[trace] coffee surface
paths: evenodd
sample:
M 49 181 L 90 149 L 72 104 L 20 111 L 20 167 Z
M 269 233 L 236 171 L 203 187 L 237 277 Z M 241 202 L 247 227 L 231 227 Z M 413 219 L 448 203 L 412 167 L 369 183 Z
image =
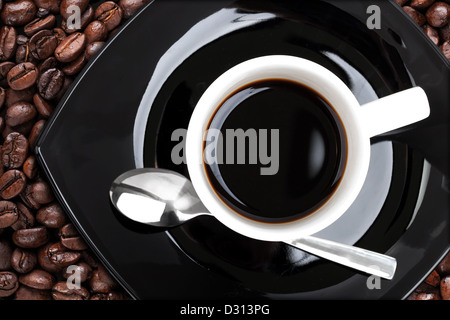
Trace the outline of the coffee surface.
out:
M 280 223 L 299 219 L 311 213 L 321 206 L 334 192 L 342 175 L 346 157 L 346 138 L 341 122 L 334 110 L 321 96 L 311 89 L 296 82 L 280 79 L 270 79 L 256 82 L 241 88 L 228 97 L 217 110 L 210 123 L 209 129 L 220 130 L 222 143 L 216 143 L 212 154 L 210 143 L 220 139 L 206 139 L 204 155 L 215 154 L 215 161 L 205 162 L 205 169 L 211 184 L 222 201 L 239 214 L 252 219 L 269 223 Z

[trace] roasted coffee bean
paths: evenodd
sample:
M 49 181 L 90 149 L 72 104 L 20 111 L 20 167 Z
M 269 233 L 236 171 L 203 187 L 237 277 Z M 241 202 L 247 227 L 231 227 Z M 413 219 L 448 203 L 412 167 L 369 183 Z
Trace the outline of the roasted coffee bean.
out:
M 0 178 L 0 196 L 4 199 L 11 199 L 19 195 L 25 189 L 26 183 L 26 177 L 23 172 L 16 169 L 12 169 L 5 172 Z M 14 211 L 17 216 L 17 209 L 15 203 L 14 205 Z M 9 225 L 12 225 L 18 219 L 18 215 L 15 220 Z M 4 203 L 6 206 L 8 203 Z
M 35 218 L 33 214 L 27 206 L 20 202 L 16 202 L 16 203 L 18 210 L 19 216 L 18 220 L 10 227 L 14 230 L 24 229 L 33 227 L 35 223 Z
M 66 224 L 61 228 L 60 235 L 60 241 L 63 246 L 69 249 L 79 251 L 87 249 L 87 246 L 85 242 L 79 234 L 77 230 L 75 228 L 73 224 Z
M 93 292 L 100 293 L 107 293 L 114 290 L 116 288 L 117 284 L 111 276 L 106 270 L 104 267 L 100 266 L 99 265 L 98 269 L 94 270 L 92 274 L 91 278 L 89 281 L 90 286 Z
M 16 300 L 27 300 L 25 301 L 34 300 L 52 300 L 51 294 L 51 290 L 41 290 L 32 288 L 22 285 L 21 284 L 15 293 L 14 298 Z
M 29 135 L 29 145 L 31 149 L 34 149 L 36 145 L 37 140 L 42 132 L 45 126 L 45 122 L 47 122 L 43 119 L 38 121 L 32 126 L 31 131 Z
M 435 45 L 438 45 L 439 43 L 439 35 L 438 31 L 434 28 L 427 24 L 422 27 L 425 33 Z
M 3 172 L 0 176 L 0 196 L 4 199 L 8 200 L 13 198 L 17 195 L 20 194 L 19 190 L 21 190 L 25 182 L 26 185 L 26 177 L 22 171 L 15 169 L 11 169 L 7 171 L 1 171 Z
M 58 68 L 59 64 L 59 63 L 55 57 L 51 56 L 40 63 L 38 66 L 39 73 L 41 74 L 48 70 L 49 69 L 54 68 Z
M 32 183 L 30 189 L 31 195 L 36 202 L 40 204 L 47 204 L 54 200 L 53 192 L 52 191 L 49 185 L 44 181 L 37 181 Z
M 11 268 L 11 261 L 13 253 L 13 248 L 10 242 L 5 239 L 0 238 L 0 271 L 7 270 Z
M 21 34 L 20 33 L 17 37 L 16 41 L 17 45 L 22 45 L 27 43 L 28 41 L 29 43 L 29 38 L 26 36 Z
M 60 13 L 62 17 L 66 20 L 74 14 L 74 11 L 71 10 L 71 6 L 75 6 L 75 7 L 79 8 L 79 12 L 82 13 L 84 12 L 89 4 L 89 0 L 62 0 L 60 6 Z
M 34 1 L 39 8 L 47 9 L 52 13 L 57 14 L 55 13 L 59 13 L 61 0 L 34 0 Z
M 7 210 L 3 208 L 0 208 L 0 228 L 6 228 L 11 226 L 16 222 L 19 217 L 17 211 Z
M 63 227 L 66 223 L 67 219 L 66 215 L 58 203 L 52 203 L 39 209 L 36 216 L 36 220 L 40 223 L 48 228 L 59 228 Z
M 38 113 L 44 118 L 48 118 L 52 113 L 54 109 L 53 106 L 38 94 L 36 93 L 33 97 L 33 102 L 35 106 Z
M 29 47 L 30 51 L 34 58 L 41 60 L 47 59 L 49 57 L 53 54 L 55 50 L 58 45 L 58 41 L 52 31 L 48 30 L 41 30 L 32 36 L 30 40 Z
M 35 84 L 39 74 L 39 72 L 35 65 L 29 62 L 25 62 L 17 65 L 10 70 L 7 75 L 7 79 L 8 83 L 12 89 L 17 90 L 23 90 L 30 87 Z
M 5 106 L 8 108 L 14 104 L 15 103 L 22 101 L 28 102 L 32 102 L 32 99 L 35 92 L 35 86 L 32 86 L 32 87 L 22 90 L 19 91 L 8 88 L 6 91 L 6 95 Z
M 428 22 L 431 26 L 439 28 L 443 27 L 449 23 L 450 17 L 450 5 L 444 2 L 436 2 L 427 10 L 426 14 L 426 18 Z
M 121 7 L 113 1 L 106 1 L 99 5 L 95 11 L 95 19 L 100 21 L 104 23 L 108 31 L 110 31 L 117 27 L 121 23 L 123 14 Z
M 56 283 L 52 289 L 52 295 L 53 299 L 58 300 L 88 300 L 90 296 L 89 291 L 85 288 L 81 286 L 78 288 L 75 286 L 71 288 L 69 288 L 66 281 L 61 281 Z
M 17 221 L 19 216 L 18 214 L 18 210 L 16 204 L 12 202 L 4 200 L 0 201 L 0 228 L 4 228 L 8 227 L 12 225 Z
M 81 28 L 81 29 L 85 29 L 88 24 L 93 21 L 95 16 L 95 12 L 94 8 L 90 5 L 88 5 L 86 9 L 81 16 L 80 22 Z
M 439 36 L 442 43 L 448 40 L 450 40 L 450 23 L 445 26 L 439 29 Z
M 10 296 L 15 293 L 16 290 L 18 289 L 19 285 L 18 279 L 15 273 L 8 271 L 0 271 L 0 298 L 2 298 Z
M 404 6 L 403 9 L 413 20 L 414 21 L 420 26 L 424 25 L 426 23 L 426 19 L 424 15 L 417 10 L 409 6 Z
M 6 25 L 17 26 L 22 26 L 28 23 L 33 20 L 37 12 L 37 8 L 33 1 L 29 0 L 18 0 L 13 2 L 9 2 L 4 5 L 3 9 L 0 14 L 0 17 Z
M 50 9 L 42 8 L 38 7 L 38 12 L 37 10 L 36 17 L 39 18 L 44 18 L 48 16 L 49 14 L 50 16 L 51 11 Z
M 26 44 L 18 46 L 16 52 L 16 63 L 18 64 L 26 62 L 33 63 L 31 64 L 36 65 L 38 64 L 38 60 L 32 55 L 29 47 L 29 43 L 27 42 Z
M 443 300 L 450 300 L 450 275 L 446 275 L 448 276 L 443 277 L 440 283 L 440 293 Z
M 31 209 L 38 210 L 41 206 L 40 204 L 36 202 L 32 196 L 31 191 L 31 184 L 27 183 L 24 190 L 20 195 L 20 198 L 25 205 L 26 206 Z
M 64 268 L 62 273 L 63 277 L 67 279 L 73 275 L 75 274 L 79 277 L 79 281 L 82 283 L 90 279 L 92 272 L 92 268 L 85 262 L 78 262 L 77 264 Z
M 6 112 L 5 116 L 5 120 L 7 125 L 13 127 L 23 124 L 29 121 L 34 119 L 37 115 L 37 111 L 35 107 L 31 104 L 23 101 L 24 102 L 18 102 L 9 107 Z
M 16 64 L 17 64 L 25 62 L 30 62 L 34 64 L 31 60 L 31 59 L 35 59 L 30 55 L 29 48 L 29 41 L 26 42 L 17 46 L 15 57 L 15 60 Z
M 73 76 L 79 73 L 86 64 L 87 62 L 85 55 L 82 54 L 76 59 L 65 66 L 62 69 L 65 75 L 72 76 Z
M 10 59 L 15 55 L 15 51 L 17 47 L 17 32 L 15 28 L 10 26 L 3 26 L 0 30 L 0 60 L 2 61 Z
M 52 68 L 47 70 L 43 73 L 39 79 L 38 84 L 38 89 L 39 93 L 44 99 L 49 100 L 54 99 L 62 88 L 64 84 L 64 74 L 60 69 Z
M 19 282 L 22 284 L 35 289 L 46 290 L 48 290 L 52 288 L 55 283 L 56 282 L 54 277 L 48 272 L 43 270 L 37 269 L 36 269 L 26 274 L 24 274 L 19 276 Z
M 88 61 L 99 52 L 105 43 L 105 42 L 98 41 L 90 44 L 86 47 L 85 56 L 86 60 Z
M 57 39 L 58 40 L 58 44 L 60 44 L 67 36 L 65 32 L 62 28 L 54 28 L 52 31 Z
M 63 29 L 67 34 L 71 34 L 75 32 L 83 30 L 94 18 L 94 10 L 92 6 L 88 6 L 87 8 L 82 14 L 80 18 L 79 25 L 77 24 L 69 23 L 65 20 L 62 21 L 61 25 L 61 29 Z
M 441 47 L 441 50 L 445 57 L 449 60 L 450 60 L 450 40 L 448 40 L 444 42 Z
M 48 253 L 48 249 L 55 243 L 48 243 L 38 249 L 37 254 L 38 263 L 41 268 L 49 272 L 54 274 L 60 272 L 63 268 L 58 265 L 53 263 L 49 258 Z
M 30 155 L 25 161 L 23 165 L 23 172 L 29 180 L 30 179 L 34 179 L 36 176 L 38 171 L 38 167 L 36 159 L 34 155 Z
M 425 280 L 424 282 L 434 287 L 438 286 L 440 281 L 440 276 L 436 270 L 433 270 L 428 276 Z
M 19 247 L 24 248 L 37 248 L 47 243 L 48 239 L 48 235 L 47 231 L 45 227 L 34 227 L 36 228 L 22 229 L 16 230 L 12 235 L 13 242 Z
M 0 86 L 3 86 L 8 85 L 7 82 L 7 75 L 10 70 L 15 66 L 15 63 L 8 61 L 0 63 Z
M 136 13 L 143 7 L 151 1 L 149 0 L 120 0 L 118 4 L 119 4 L 123 11 L 123 15 L 124 19 L 128 19 L 134 15 Z
M 20 248 L 15 248 L 12 254 L 11 259 L 11 265 L 14 270 L 19 273 L 27 273 L 31 271 L 36 267 L 37 263 L 37 257 L 35 253 L 33 251 Z
M 86 37 L 86 43 L 89 44 L 93 42 L 106 40 L 108 34 L 108 30 L 106 28 L 105 24 L 100 21 L 96 20 L 92 22 L 85 28 L 84 33 Z
M 61 62 L 66 63 L 70 62 L 74 60 L 84 51 L 85 47 L 86 38 L 84 34 L 79 32 L 76 32 L 66 37 L 58 46 L 55 51 L 55 57 Z
M 422 10 L 428 7 L 434 3 L 436 1 L 434 0 L 412 0 L 410 4 L 410 6 L 417 10 Z
M 449 252 L 438 265 L 436 269 L 437 271 L 441 276 L 450 275 L 450 254 Z
M 39 31 L 46 29 L 50 29 L 54 26 L 56 21 L 56 17 L 53 15 L 48 15 L 43 17 L 37 18 L 33 20 L 24 27 L 24 31 L 26 35 L 31 36 L 38 32 Z
M 62 88 L 57 95 L 55 99 L 58 101 L 60 101 L 73 82 L 73 78 L 66 76 L 64 79 L 64 83 Z
M 81 257 L 81 253 L 69 250 L 59 242 L 58 242 L 48 247 L 47 252 L 48 257 L 51 262 L 63 268 L 76 263 Z
M 4 142 L 1 150 L 2 154 L 2 162 L 5 167 L 12 169 L 16 168 L 20 168 L 23 164 L 28 155 L 28 139 L 21 134 L 16 132 L 11 132 L 6 138 Z

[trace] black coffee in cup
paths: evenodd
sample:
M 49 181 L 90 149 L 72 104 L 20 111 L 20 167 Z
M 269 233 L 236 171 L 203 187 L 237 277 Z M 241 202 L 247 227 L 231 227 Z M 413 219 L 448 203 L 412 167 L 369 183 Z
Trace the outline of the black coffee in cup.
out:
M 338 116 L 331 105 L 315 91 L 297 82 L 283 79 L 268 79 L 254 82 L 238 89 L 226 98 L 218 107 L 209 123 L 204 145 L 204 166 L 210 183 L 219 198 L 235 212 L 251 219 L 269 223 L 280 223 L 293 221 L 312 213 L 328 200 L 336 189 L 343 174 L 347 155 L 345 130 Z

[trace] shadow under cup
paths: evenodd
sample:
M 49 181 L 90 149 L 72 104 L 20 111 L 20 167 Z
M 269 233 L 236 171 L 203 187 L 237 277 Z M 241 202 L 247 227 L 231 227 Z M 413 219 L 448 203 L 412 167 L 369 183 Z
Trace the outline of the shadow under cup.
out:
M 219 199 L 229 208 L 238 214 L 254 221 L 272 224 L 291 222 L 307 216 L 315 212 L 334 194 L 342 178 L 347 160 L 347 139 L 342 122 L 331 104 L 316 91 L 300 83 L 286 79 L 264 79 L 247 84 L 234 91 L 218 106 L 210 120 L 204 137 L 203 152 L 203 166 L 210 185 Z

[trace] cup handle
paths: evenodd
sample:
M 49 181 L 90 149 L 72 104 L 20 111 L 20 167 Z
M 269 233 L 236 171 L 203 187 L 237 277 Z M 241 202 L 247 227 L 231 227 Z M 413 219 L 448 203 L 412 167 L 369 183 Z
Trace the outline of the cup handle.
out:
M 424 90 L 419 87 L 413 87 L 387 96 L 361 106 L 361 110 L 362 122 L 370 137 L 372 137 L 422 120 L 428 117 L 430 113 L 430 108 L 427 96 Z

